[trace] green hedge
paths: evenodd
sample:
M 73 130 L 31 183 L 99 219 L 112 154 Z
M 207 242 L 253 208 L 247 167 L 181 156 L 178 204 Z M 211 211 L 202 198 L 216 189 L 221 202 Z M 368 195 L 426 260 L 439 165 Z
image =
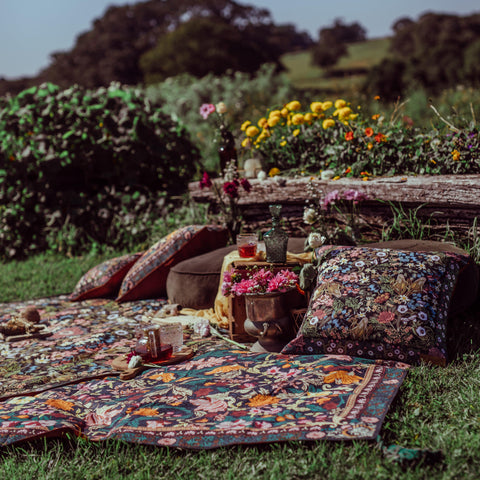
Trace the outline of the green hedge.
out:
M 165 197 L 182 193 L 198 169 L 199 150 L 192 144 L 184 127 L 158 108 L 154 108 L 140 90 L 116 84 L 90 91 L 78 86 L 63 90 L 52 84 L 43 84 L 24 91 L 17 96 L 0 98 L 0 256 L 4 258 L 18 257 L 47 249 L 57 242 L 59 235 L 69 236 L 72 250 L 87 243 L 118 244 L 124 235 L 138 234 L 139 226 L 135 219 L 154 218 L 163 207 Z

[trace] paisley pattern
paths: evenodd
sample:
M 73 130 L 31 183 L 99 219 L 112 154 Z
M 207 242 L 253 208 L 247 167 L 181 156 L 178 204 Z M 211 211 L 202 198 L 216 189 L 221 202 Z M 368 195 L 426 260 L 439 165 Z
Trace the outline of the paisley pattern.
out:
M 414 252 L 362 247 L 323 247 L 315 253 L 323 259 L 318 274 L 316 287 L 297 337 L 284 348 L 283 353 L 335 353 L 371 358 L 382 358 L 402 361 L 414 364 L 423 359 L 434 363 L 445 364 L 447 359 L 446 328 L 450 301 L 460 269 L 468 264 L 468 256 L 451 253 Z
M 128 254 L 108 260 L 92 268 L 81 277 L 69 298 L 72 300 L 85 300 L 91 298 L 96 298 L 115 297 L 126 274 L 134 264 L 142 255 L 141 251 L 140 253 Z

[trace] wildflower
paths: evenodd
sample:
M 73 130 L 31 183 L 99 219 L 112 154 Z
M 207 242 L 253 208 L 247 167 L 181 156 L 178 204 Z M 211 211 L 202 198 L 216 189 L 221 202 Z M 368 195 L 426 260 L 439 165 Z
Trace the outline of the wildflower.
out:
M 265 128 L 265 125 L 266 127 L 268 121 L 267 120 L 265 117 L 262 117 L 257 123 L 260 128 Z
M 344 174 L 348 174 L 351 173 L 352 169 L 351 171 L 351 167 L 347 167 L 347 168 L 344 172 Z
M 256 126 L 252 125 L 247 127 L 245 132 L 248 137 L 253 137 L 259 134 L 260 132 L 258 128 Z
M 280 110 L 276 109 L 278 110 L 272 110 L 269 114 L 269 118 L 276 117 L 281 118 L 282 114 Z
M 310 124 L 313 122 L 314 118 L 315 117 L 311 114 L 313 113 L 306 113 L 304 116 L 304 122 Z
M 376 101 L 380 100 L 380 96 L 376 95 L 374 98 L 375 102 Z
M 280 142 L 280 146 L 283 147 L 287 145 L 287 141 L 285 140 L 284 140 Z
M 304 116 L 301 114 L 294 114 L 292 118 L 292 124 L 295 125 L 302 125 L 304 122 Z
M 247 178 L 242 178 L 240 181 L 240 183 L 243 189 L 248 193 L 250 192 L 252 187 L 250 183 Z
M 280 170 L 276 167 L 272 167 L 274 168 L 271 168 L 268 175 L 271 177 L 273 177 L 279 174 L 280 174 Z
M 314 208 L 309 207 L 304 210 L 303 217 L 303 221 L 308 224 L 311 225 L 317 220 L 317 214 Z
M 204 118 L 202 119 L 207 119 L 211 113 L 215 112 L 215 105 L 207 103 L 204 103 L 200 108 L 200 115 Z
M 342 107 L 344 108 L 337 109 L 333 114 L 334 116 L 338 116 L 339 120 L 343 121 L 349 118 L 352 113 L 353 113 L 350 107 Z
M 272 128 L 276 126 L 279 122 L 280 121 L 280 117 L 274 116 L 270 116 L 267 122 L 268 126 Z
M 323 111 L 323 103 L 321 102 L 312 102 L 310 106 L 312 112 L 317 113 L 322 113 Z
M 226 113 L 227 111 L 227 107 L 225 103 L 224 102 L 220 102 L 216 105 L 215 109 L 216 108 L 217 113 L 221 115 Z
M 202 179 L 200 181 L 200 188 L 209 188 L 213 185 L 212 184 L 211 180 L 207 172 L 204 172 Z
M 458 161 L 460 158 L 460 152 L 456 149 L 451 152 L 453 160 L 456 161 Z
M 384 135 L 380 133 L 376 134 L 374 138 L 377 143 L 379 143 L 386 140 L 386 139 L 385 135 Z
M 345 107 L 346 107 L 347 103 L 345 100 L 341 99 L 337 99 L 334 105 L 337 110 L 341 109 Z
M 350 201 L 353 201 L 354 205 L 362 201 L 368 200 L 369 198 L 367 195 L 362 192 L 356 191 L 358 190 L 348 189 L 350 190 L 346 190 L 343 194 L 343 199 Z
M 370 150 L 373 148 L 373 145 L 370 141 L 367 145 L 367 149 Z
M 298 136 L 300 133 L 300 129 L 296 129 L 292 132 L 293 136 Z
M 435 165 L 438 163 L 433 159 L 428 160 L 434 165 Z
M 325 111 L 329 109 L 333 106 L 333 103 L 330 101 L 325 101 L 327 102 L 323 102 L 322 107 L 323 111 Z
M 325 130 L 331 127 L 335 126 L 335 121 L 332 119 L 327 119 L 323 121 L 322 126 Z
M 281 116 L 285 118 L 288 117 L 289 113 L 289 111 L 285 106 L 281 111 Z
M 353 131 L 349 131 L 345 133 L 345 140 L 349 141 L 353 140 L 354 136 L 354 135 Z
M 251 121 L 248 120 L 244 122 L 243 123 L 241 126 L 241 131 L 246 131 L 247 127 L 251 125 Z
M 294 101 L 289 102 L 285 107 L 290 111 L 296 111 L 301 109 L 301 105 L 299 101 L 294 100 Z
M 330 205 L 334 205 L 336 201 L 340 200 L 341 198 L 339 194 L 338 190 L 333 190 L 326 195 L 321 205 L 322 210 L 326 210 Z
M 241 142 L 241 146 L 245 148 L 251 147 L 252 144 L 250 138 L 246 138 Z
M 233 181 L 229 181 L 224 183 L 223 186 L 223 190 L 226 195 L 232 199 L 238 198 L 238 182 L 234 180 Z
M 365 129 L 365 135 L 368 137 L 372 137 L 374 133 L 373 129 L 369 127 Z
M 341 177 L 337 175 L 338 176 L 333 177 L 332 180 L 335 181 L 340 179 Z
M 380 118 L 380 114 L 375 114 L 371 117 L 372 119 L 373 120 L 378 120 Z

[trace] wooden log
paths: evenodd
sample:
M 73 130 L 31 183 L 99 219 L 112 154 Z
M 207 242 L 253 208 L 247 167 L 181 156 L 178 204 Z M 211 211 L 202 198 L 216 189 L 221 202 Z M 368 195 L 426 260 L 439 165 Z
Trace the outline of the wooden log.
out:
M 292 178 L 279 177 L 269 178 L 263 181 L 251 180 L 252 188 L 250 193 L 241 195 L 239 201 L 244 223 L 248 228 L 265 230 L 265 224 L 270 218 L 268 204 L 277 203 L 283 205 L 282 216 L 287 222 L 290 232 L 300 233 L 307 227 L 303 222 L 303 213 L 308 195 L 308 186 L 311 182 L 322 197 L 336 189 L 340 194 L 348 190 L 353 189 L 366 194 L 370 200 L 359 203 L 359 213 L 372 224 L 372 228 L 378 228 L 393 220 L 393 208 L 401 209 L 407 214 L 413 210 L 418 218 L 432 223 L 440 229 L 448 226 L 454 229 L 466 230 L 472 226 L 475 218 L 480 218 L 480 175 L 436 175 L 432 176 L 414 176 L 378 177 L 366 181 L 356 178 L 342 178 L 338 180 L 312 180 L 308 177 Z M 197 202 L 209 202 L 215 204 L 216 198 L 211 189 L 201 189 L 198 182 L 189 184 L 190 197 Z

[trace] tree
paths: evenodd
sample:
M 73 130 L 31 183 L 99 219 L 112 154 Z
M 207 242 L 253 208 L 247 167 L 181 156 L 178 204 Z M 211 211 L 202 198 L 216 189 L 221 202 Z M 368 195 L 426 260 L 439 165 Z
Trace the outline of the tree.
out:
M 340 19 L 336 19 L 331 27 L 322 28 L 319 33 L 319 40 L 312 50 L 312 62 L 322 67 L 329 67 L 334 65 L 338 62 L 339 58 L 347 53 L 347 44 L 366 40 L 366 30 L 358 23 L 353 23 L 349 25 L 345 24 Z

